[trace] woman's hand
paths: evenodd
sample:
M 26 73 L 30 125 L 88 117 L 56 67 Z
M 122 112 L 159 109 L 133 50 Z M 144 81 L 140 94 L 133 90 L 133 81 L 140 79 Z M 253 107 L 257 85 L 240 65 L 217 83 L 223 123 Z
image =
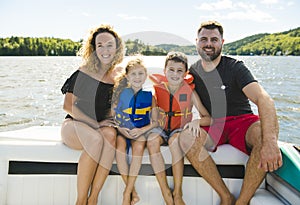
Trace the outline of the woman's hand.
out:
M 141 128 L 135 128 L 131 130 L 130 129 L 129 133 L 132 138 L 130 139 L 135 139 L 139 137 L 144 133 Z
M 116 124 L 113 118 L 109 119 L 106 119 L 98 123 L 99 128 L 104 127 L 112 127 L 116 125 Z
M 131 135 L 129 133 L 130 129 L 123 127 L 118 127 L 118 131 L 125 137 L 129 139 L 133 139 Z

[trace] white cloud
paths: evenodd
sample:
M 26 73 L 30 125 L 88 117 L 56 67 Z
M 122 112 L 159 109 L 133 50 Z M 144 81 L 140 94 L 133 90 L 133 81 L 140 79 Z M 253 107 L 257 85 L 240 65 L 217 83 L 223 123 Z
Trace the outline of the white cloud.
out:
M 92 16 L 90 14 L 86 12 L 82 12 L 82 15 L 88 17 Z
M 253 4 L 248 3 L 240 2 L 236 4 L 235 9 L 235 10 L 239 10 L 244 9 L 245 10 L 249 10 L 249 9 L 253 10 L 257 7 Z
M 262 0 L 260 3 L 268 5 L 275 4 L 279 3 L 279 1 L 277 0 Z
M 207 3 L 203 3 L 197 6 L 195 6 L 196 9 L 201 10 L 213 11 L 214 10 L 222 10 L 229 9 L 233 8 L 233 4 L 232 1 L 228 0 L 221 0 L 217 2 Z
M 259 22 L 272 22 L 276 21 L 276 19 L 268 13 L 262 10 L 258 9 L 257 9 L 255 4 L 249 4 L 242 2 L 237 3 L 233 4 L 232 1 L 228 0 L 221 0 L 217 2 L 208 3 L 204 3 L 196 7 L 196 9 L 210 11 L 215 11 L 213 14 L 200 16 L 202 17 L 200 18 L 211 19 L 218 19 L 239 20 L 249 20 Z M 278 1 L 276 0 L 263 0 L 266 1 Z
M 262 11 L 258 10 L 248 10 L 250 11 L 242 12 L 243 11 L 237 12 L 232 12 L 227 15 L 227 18 L 230 19 L 248 20 L 250 20 L 258 22 L 274 22 L 275 20 L 272 16 Z
M 130 16 L 127 14 L 118 14 L 117 16 L 125 20 L 148 20 L 148 18 L 143 16 Z
M 282 1 L 278 0 L 262 0 L 259 2 L 268 8 L 268 9 L 270 8 L 278 10 L 284 10 L 288 8 L 286 7 L 290 7 L 294 5 L 296 3 L 293 1 L 288 1 L 288 2 L 281 0 Z

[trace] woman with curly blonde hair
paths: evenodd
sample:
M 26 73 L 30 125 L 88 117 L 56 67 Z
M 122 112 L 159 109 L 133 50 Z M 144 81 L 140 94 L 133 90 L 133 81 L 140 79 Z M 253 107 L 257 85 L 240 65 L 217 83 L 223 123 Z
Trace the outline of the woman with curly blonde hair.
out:
M 67 79 L 62 88 L 62 92 L 65 96 L 63 108 L 68 113 L 62 125 L 61 132 L 63 142 L 70 148 L 82 151 L 78 164 L 77 173 L 77 198 L 76 205 L 97 204 L 98 196 L 109 173 L 114 159 L 116 142 L 116 129 L 112 126 L 111 105 L 111 100 L 113 91 L 116 65 L 120 63 L 123 59 L 124 53 L 124 46 L 121 38 L 113 29 L 110 25 L 103 25 L 91 30 L 88 38 L 81 49 L 79 53 L 83 60 L 82 65 Z

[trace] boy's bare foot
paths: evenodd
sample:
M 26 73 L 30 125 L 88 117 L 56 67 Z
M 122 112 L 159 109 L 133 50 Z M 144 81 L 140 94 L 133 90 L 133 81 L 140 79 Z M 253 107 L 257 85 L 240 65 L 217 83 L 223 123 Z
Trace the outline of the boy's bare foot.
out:
M 182 196 L 178 195 L 174 195 L 174 204 L 177 205 L 185 205 L 185 201 L 184 203 Z
M 130 204 L 131 202 L 131 194 L 130 193 L 128 194 L 124 192 L 123 195 L 123 200 L 122 205 L 132 205 Z
M 174 205 L 173 197 L 171 193 L 171 190 L 166 191 L 168 192 L 163 192 L 163 197 L 165 201 L 166 205 Z

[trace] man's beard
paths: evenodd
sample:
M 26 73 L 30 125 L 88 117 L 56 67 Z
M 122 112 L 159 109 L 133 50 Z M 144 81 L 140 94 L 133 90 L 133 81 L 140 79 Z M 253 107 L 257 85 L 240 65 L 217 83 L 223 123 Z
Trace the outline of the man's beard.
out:
M 198 48 L 197 51 L 198 49 L 198 54 L 201 56 L 202 60 L 207 61 L 213 61 L 221 54 L 222 48 L 222 47 L 219 49 L 214 49 L 214 51 L 212 55 L 207 55 L 205 51 L 204 52 L 203 48 Z

